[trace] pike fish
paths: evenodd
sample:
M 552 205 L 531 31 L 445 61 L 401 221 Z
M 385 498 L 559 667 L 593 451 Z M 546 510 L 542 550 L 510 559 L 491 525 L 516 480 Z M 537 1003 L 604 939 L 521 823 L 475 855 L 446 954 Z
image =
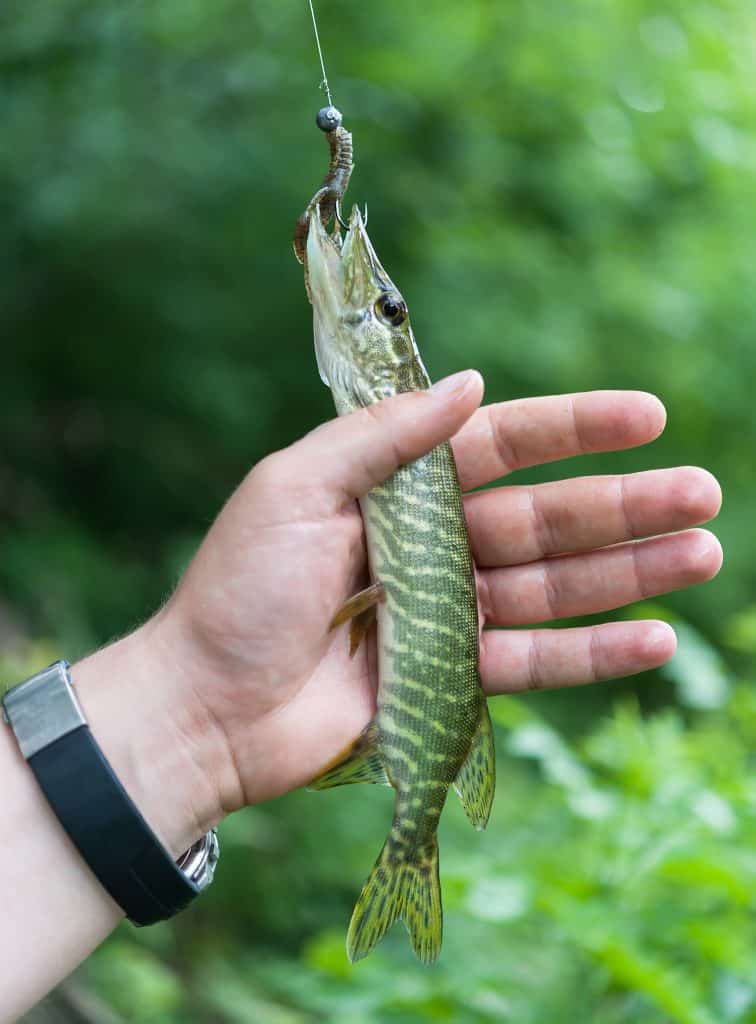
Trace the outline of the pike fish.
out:
M 475 576 L 456 468 L 448 442 L 398 471 L 361 500 L 372 584 L 335 615 L 334 625 L 351 619 L 353 645 L 364 633 L 372 610 L 377 611 L 378 687 L 377 714 L 353 745 L 310 784 L 315 790 L 352 783 L 389 784 L 396 791 L 395 814 L 386 842 L 356 904 L 348 931 L 347 954 L 353 963 L 368 955 L 397 918 L 403 921 L 418 959 L 429 964 L 438 958 L 443 936 L 437 829 L 448 791 L 453 785 L 474 828 L 483 830 L 489 818 L 495 783 L 494 743 L 491 722 L 479 675 L 479 623 Z M 338 227 L 332 236 L 325 229 L 317 203 L 310 211 L 304 263 L 307 289 L 313 308 L 315 347 L 320 375 L 331 390 L 338 414 L 346 414 L 401 392 L 426 389 L 431 385 L 414 340 L 406 303 L 378 259 L 357 206 L 352 212 L 343 245 Z

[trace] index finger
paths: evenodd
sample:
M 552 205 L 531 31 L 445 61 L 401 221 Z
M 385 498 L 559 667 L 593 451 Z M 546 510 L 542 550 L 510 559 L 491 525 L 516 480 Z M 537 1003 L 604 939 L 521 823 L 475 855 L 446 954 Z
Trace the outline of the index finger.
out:
M 465 424 L 452 441 L 462 489 L 467 490 L 481 486 L 517 470 L 582 454 L 625 449 L 645 444 L 656 438 L 664 428 L 667 413 L 659 399 L 647 392 L 606 390 L 515 400 L 481 407 Z

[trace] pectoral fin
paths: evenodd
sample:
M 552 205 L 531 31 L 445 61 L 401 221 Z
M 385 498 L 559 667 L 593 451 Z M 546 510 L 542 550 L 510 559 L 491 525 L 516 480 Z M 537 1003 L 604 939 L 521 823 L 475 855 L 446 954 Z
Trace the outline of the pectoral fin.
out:
M 333 760 L 306 788 L 313 790 L 320 790 L 348 784 L 367 783 L 390 785 L 377 745 L 378 733 L 376 724 L 372 721 L 354 742 Z
M 478 724 L 473 739 L 469 755 L 463 764 L 454 783 L 455 790 L 460 798 L 465 812 L 476 830 L 482 830 L 487 826 L 493 800 L 495 785 L 495 755 L 493 731 L 486 699 L 482 699 Z
M 351 622 L 349 636 L 349 657 L 353 658 L 369 631 L 376 621 L 377 610 L 374 604 L 354 617 Z
M 376 582 L 355 595 L 346 602 L 333 617 L 329 626 L 329 631 L 334 629 L 350 620 L 350 657 L 353 657 L 375 620 L 377 604 L 385 600 L 385 590 L 381 582 Z

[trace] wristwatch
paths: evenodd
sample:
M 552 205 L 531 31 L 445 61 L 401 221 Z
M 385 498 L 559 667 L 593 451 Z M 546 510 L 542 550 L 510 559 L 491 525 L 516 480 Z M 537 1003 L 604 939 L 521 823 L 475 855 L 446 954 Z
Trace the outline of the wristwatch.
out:
M 209 831 L 175 862 L 142 816 L 113 771 L 92 734 L 73 688 L 68 662 L 59 661 L 7 691 L 2 701 L 4 721 L 12 728 L 21 751 L 59 821 L 96 877 L 134 925 L 147 925 L 169 918 L 180 911 L 211 883 L 220 852 L 216 830 Z

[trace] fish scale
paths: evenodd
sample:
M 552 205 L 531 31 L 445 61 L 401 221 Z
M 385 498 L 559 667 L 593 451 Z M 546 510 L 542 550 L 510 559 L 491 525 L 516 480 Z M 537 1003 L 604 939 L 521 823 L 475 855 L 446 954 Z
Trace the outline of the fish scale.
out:
M 360 636 L 372 603 L 377 601 L 378 692 L 376 716 L 352 746 L 324 769 L 310 787 L 317 789 L 358 782 L 387 783 L 396 790 L 395 814 L 387 839 L 357 901 L 348 932 L 347 953 L 354 962 L 371 952 L 397 918 L 405 923 L 415 952 L 423 962 L 434 962 L 441 948 L 442 918 L 437 829 L 449 789 L 453 784 L 474 827 L 485 828 L 493 799 L 495 771 L 492 727 L 479 677 L 479 626 L 475 574 L 453 453 L 448 442 L 399 470 L 360 501 L 373 586 L 350 600 L 334 619 L 339 623 L 353 616 Z M 308 297 L 312 301 L 317 360 L 321 376 L 331 389 L 338 414 L 344 415 L 400 392 L 428 389 L 430 383 L 413 338 L 405 302 L 378 260 L 356 207 L 342 248 L 339 235 L 327 235 L 317 202 L 308 214 L 305 266 Z
M 478 665 L 479 628 L 474 573 L 451 448 L 444 444 L 411 466 L 400 469 L 386 484 L 370 493 L 361 503 L 372 575 L 383 583 L 387 600 L 378 608 L 379 650 L 379 685 L 377 725 L 387 773 L 398 794 L 397 816 L 400 826 L 410 822 L 411 838 L 420 844 L 435 827 L 447 789 L 421 792 L 419 805 L 413 807 L 402 798 L 428 779 L 450 786 L 469 751 L 480 704 Z M 436 813 L 427 816 L 426 805 Z M 430 602 L 428 593 L 439 600 Z M 392 755 L 397 748 L 402 756 Z

